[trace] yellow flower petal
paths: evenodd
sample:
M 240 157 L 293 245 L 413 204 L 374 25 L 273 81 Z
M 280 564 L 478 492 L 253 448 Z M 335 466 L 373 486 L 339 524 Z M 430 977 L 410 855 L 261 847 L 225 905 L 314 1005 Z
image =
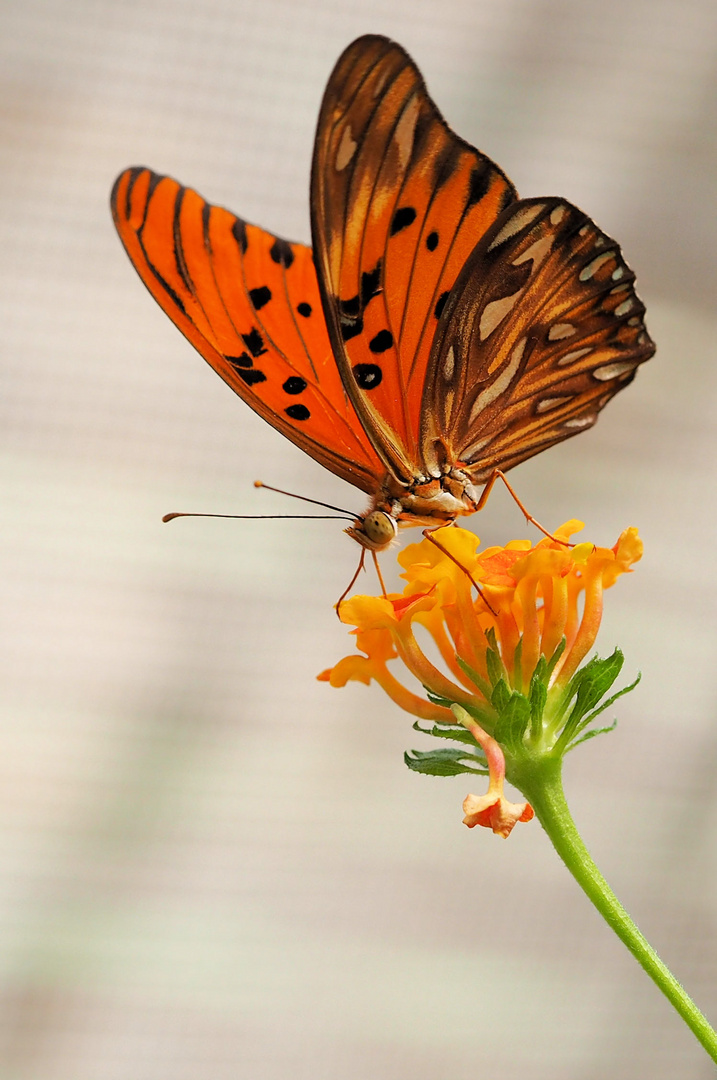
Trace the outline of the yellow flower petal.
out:
M 489 729 L 494 712 L 490 702 L 487 653 L 492 633 L 511 689 L 524 691 L 541 656 L 549 660 L 565 638 L 565 648 L 552 673 L 551 686 L 563 687 L 593 646 L 601 620 L 604 589 L 610 587 L 642 557 L 642 543 L 635 527 L 624 530 L 613 548 L 598 547 L 587 541 L 570 548 L 564 544 L 584 527 L 582 522 L 571 519 L 554 532 L 557 539 L 545 537 L 532 546 L 528 540 L 516 540 L 478 552 L 478 537 L 458 526 L 438 530 L 435 536 L 446 552 L 427 539 L 409 546 L 398 556 L 406 583 L 402 593 L 384 597 L 356 596 L 341 604 L 341 620 L 354 626 L 359 650 L 367 655 L 347 657 L 320 677 L 337 687 L 352 679 L 366 683 L 375 679 L 400 706 L 419 716 L 423 708 L 437 710 L 402 686 L 386 666 L 396 660 L 436 696 L 481 710 Z M 490 813 L 502 822 L 502 808 Z M 481 588 L 477 596 L 469 575 Z M 434 647 L 424 650 L 427 635 Z

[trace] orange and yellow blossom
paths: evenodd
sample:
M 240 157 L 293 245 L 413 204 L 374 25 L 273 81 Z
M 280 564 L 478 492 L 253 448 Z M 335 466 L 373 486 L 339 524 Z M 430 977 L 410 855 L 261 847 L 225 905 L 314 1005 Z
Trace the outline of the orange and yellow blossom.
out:
M 459 722 L 469 729 L 484 752 L 491 777 L 487 796 L 467 796 L 465 824 L 481 824 L 506 837 L 516 821 L 533 817 L 528 804 L 510 804 L 503 798 L 504 752 L 492 736 L 500 719 L 494 691 L 498 677 L 510 694 L 528 694 L 534 673 L 543 672 L 546 680 L 546 707 L 542 714 L 540 737 L 544 741 L 556 738 L 560 716 L 553 715 L 578 668 L 594 644 L 602 616 L 603 593 L 642 556 L 642 543 L 635 528 L 625 529 L 612 549 L 585 543 L 568 546 L 571 537 L 584 527 L 574 519 L 535 545 L 519 540 L 478 552 L 479 539 L 471 532 L 454 526 L 434 534 L 448 555 L 427 538 L 398 555 L 406 584 L 402 593 L 385 597 L 355 596 L 340 606 L 341 621 L 354 626 L 360 655 L 350 655 L 318 677 L 338 688 L 353 679 L 369 684 L 373 678 L 405 711 L 438 724 L 456 724 L 456 715 L 446 705 L 461 706 Z M 396 659 L 432 695 L 448 704 L 435 703 L 411 691 L 387 668 Z M 442 660 L 444 672 L 427 657 L 414 632 L 417 626 L 428 632 Z M 471 579 L 481 588 L 476 596 Z

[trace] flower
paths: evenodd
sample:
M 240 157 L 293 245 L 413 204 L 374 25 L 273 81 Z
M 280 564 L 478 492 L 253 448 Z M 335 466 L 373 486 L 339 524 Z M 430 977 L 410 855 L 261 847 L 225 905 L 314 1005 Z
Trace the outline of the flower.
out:
M 360 655 L 347 656 L 318 677 L 338 688 L 350 681 L 377 682 L 400 707 L 423 720 L 434 721 L 427 733 L 472 746 L 470 750 L 453 748 L 406 757 L 407 764 L 417 771 L 447 774 L 488 771 L 490 786 L 486 796 L 468 796 L 464 807 L 469 828 L 479 823 L 506 837 L 516 821 L 533 817 L 529 805 L 509 804 L 502 795 L 503 775 L 518 775 L 526 754 L 561 754 L 598 731 L 584 731 L 616 695 L 600 707 L 597 703 L 619 674 L 623 658 L 617 649 L 607 660 L 595 659 L 580 667 L 595 641 L 602 615 L 603 594 L 642 557 L 642 543 L 635 528 L 625 530 L 611 549 L 584 542 L 573 546 L 569 540 L 584 527 L 574 519 L 535 545 L 521 539 L 480 552 L 476 535 L 457 526 L 440 529 L 398 555 L 406 584 L 402 593 L 385 596 L 355 596 L 341 605 L 340 619 L 353 626 Z M 387 666 L 396 661 L 425 688 L 426 698 L 408 688 Z M 428 635 L 435 663 L 418 640 Z
M 470 716 L 458 705 L 452 707 L 456 719 L 469 730 L 484 753 L 489 771 L 489 787 L 487 793 L 481 796 L 470 794 L 464 799 L 463 808 L 465 815 L 463 822 L 470 828 L 480 825 L 491 828 L 493 832 L 506 839 L 516 823 L 530 821 L 535 813 L 528 802 L 520 804 L 510 802 L 503 796 L 503 783 L 505 772 L 505 759 L 499 744 L 475 723 L 470 721 Z

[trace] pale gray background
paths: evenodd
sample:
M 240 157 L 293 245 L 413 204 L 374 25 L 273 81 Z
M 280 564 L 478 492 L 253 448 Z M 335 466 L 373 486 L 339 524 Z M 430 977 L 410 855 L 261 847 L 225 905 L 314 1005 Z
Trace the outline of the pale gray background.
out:
M 716 1019 L 717 646 L 715 542 L 717 191 L 717 7 L 712 0 L 395 0 L 254 0 L 2 0 L 0 19 L 3 593 L 0 819 L 0 1074 L 4 1080 L 567 1080 L 708 1078 L 715 1070 L 646 977 L 590 909 L 535 824 L 518 827 L 508 843 L 460 824 L 460 802 L 472 783 L 413 776 L 402 765 L 403 749 L 422 742 L 376 688 L 331 689 L 313 677 L 351 649 L 331 607 L 356 565 L 356 548 L 333 523 L 159 522 L 167 509 L 285 512 L 286 502 L 250 486 L 256 477 L 360 509 L 363 499 L 301 454 L 250 412 L 192 351 L 142 287 L 112 231 L 107 196 L 118 170 L 143 162 L 278 233 L 308 241 L 308 172 L 317 107 L 332 64 L 350 39 L 369 31 L 391 34 L 411 51 L 450 124 L 497 160 L 525 195 L 558 194 L 577 202 L 623 242 L 660 352 L 592 430 L 516 470 L 512 477 L 531 509 L 548 525 L 583 516 L 591 539 L 610 545 L 628 523 L 641 526 L 646 559 L 611 595 L 600 647 L 624 646 L 629 674 L 643 670 L 642 687 L 619 705 L 619 730 L 577 751 L 566 770 L 570 802 L 599 863 L 645 931 L 706 1011 Z M 489 543 L 527 534 L 519 513 L 501 492 L 471 525 Z

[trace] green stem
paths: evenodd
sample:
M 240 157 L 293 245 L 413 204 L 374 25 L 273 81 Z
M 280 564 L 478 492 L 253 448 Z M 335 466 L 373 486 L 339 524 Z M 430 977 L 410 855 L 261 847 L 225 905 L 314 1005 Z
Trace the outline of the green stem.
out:
M 717 1033 L 647 941 L 618 900 L 592 859 L 569 812 L 562 785 L 560 760 L 542 758 L 541 762 L 509 770 L 509 778 L 523 793 L 530 802 L 545 831 L 568 869 L 596 908 L 674 1007 L 713 1060 L 717 1063 Z

